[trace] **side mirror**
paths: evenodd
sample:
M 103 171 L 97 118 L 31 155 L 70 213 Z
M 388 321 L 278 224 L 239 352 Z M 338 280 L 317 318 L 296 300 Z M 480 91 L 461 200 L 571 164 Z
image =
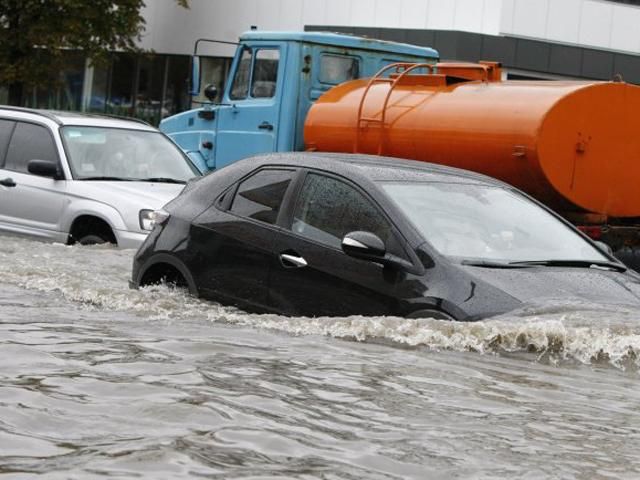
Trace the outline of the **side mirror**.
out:
M 594 242 L 600 250 L 612 256 L 613 256 L 613 251 L 611 247 L 612 246 L 610 246 L 604 242 L 596 240 L 594 240 Z
M 354 231 L 345 235 L 342 241 L 342 250 L 348 255 L 352 257 L 377 263 L 398 270 L 414 272 L 415 268 L 410 262 L 394 255 L 387 253 L 385 244 L 378 236 L 370 232 L 362 231 Z
M 386 247 L 384 243 L 379 237 L 372 233 L 363 231 L 356 231 L 346 234 L 342 241 L 342 249 L 347 255 L 364 260 L 380 261 L 384 258 L 386 251 Z
M 191 74 L 190 89 L 189 93 L 191 96 L 195 96 L 199 95 L 200 91 L 200 59 L 198 55 L 193 55 L 191 61 Z
M 53 178 L 55 180 L 60 180 L 64 178 L 58 164 L 55 162 L 47 160 L 39 160 L 35 159 L 28 162 L 27 167 L 29 173 L 40 176 Z
M 209 101 L 213 103 L 217 97 L 218 93 L 218 90 L 216 86 L 212 84 L 210 84 L 205 87 L 204 93 L 205 96 Z

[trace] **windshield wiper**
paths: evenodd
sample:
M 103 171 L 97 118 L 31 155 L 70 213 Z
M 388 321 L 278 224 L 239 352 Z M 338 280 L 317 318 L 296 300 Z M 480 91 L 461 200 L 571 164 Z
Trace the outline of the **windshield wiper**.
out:
M 138 181 L 151 182 L 162 183 L 185 184 L 186 184 L 186 181 L 167 177 L 149 177 L 151 178 L 137 179 L 135 180 Z
M 522 268 L 526 268 L 530 266 L 525 264 L 522 265 L 511 262 L 504 262 L 485 260 L 475 260 L 467 259 L 460 262 L 463 265 L 474 266 L 488 268 L 500 268 L 507 269 Z
M 487 260 L 475 260 L 467 259 L 460 262 L 463 265 L 474 266 L 488 268 L 506 269 L 513 268 L 524 268 L 540 266 L 579 267 L 577 268 L 600 268 L 614 270 L 622 272 L 628 270 L 624 265 L 612 262 L 604 261 L 574 260 L 540 260 L 504 262 Z
M 624 265 L 612 262 L 595 260 L 597 261 L 585 260 L 532 260 L 530 261 L 519 261 L 509 262 L 509 265 L 520 266 L 559 266 L 585 268 L 599 267 L 623 272 L 628 269 Z
M 128 178 L 119 177 L 111 176 L 96 176 L 92 177 L 87 177 L 79 178 L 79 180 L 100 181 L 132 181 L 132 179 Z

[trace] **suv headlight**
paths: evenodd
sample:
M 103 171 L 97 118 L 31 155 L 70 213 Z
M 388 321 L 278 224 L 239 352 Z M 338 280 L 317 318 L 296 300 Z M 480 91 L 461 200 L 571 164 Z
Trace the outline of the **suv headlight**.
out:
M 151 231 L 157 225 L 161 224 L 169 218 L 169 213 L 163 210 L 154 210 L 144 209 L 139 212 L 139 222 L 141 230 Z

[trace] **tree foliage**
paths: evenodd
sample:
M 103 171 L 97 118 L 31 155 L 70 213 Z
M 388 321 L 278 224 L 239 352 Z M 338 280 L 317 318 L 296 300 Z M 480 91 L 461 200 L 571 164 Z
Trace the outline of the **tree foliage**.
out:
M 146 0 L 0 0 L 0 85 L 10 86 L 10 95 L 15 99 L 22 87 L 49 86 L 56 82 L 63 67 L 65 52 L 79 50 L 94 63 L 100 63 L 107 60 L 111 51 L 134 51 L 145 28 L 145 21 L 141 14 Z M 187 0 L 175 0 L 180 6 L 188 7 Z

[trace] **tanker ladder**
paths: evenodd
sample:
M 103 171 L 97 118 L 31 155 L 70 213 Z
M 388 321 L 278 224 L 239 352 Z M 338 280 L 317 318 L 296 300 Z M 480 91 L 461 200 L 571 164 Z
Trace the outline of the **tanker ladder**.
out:
M 383 145 L 386 123 L 386 113 L 391 94 L 400 81 L 408 74 L 413 71 L 422 68 L 426 68 L 432 74 L 435 65 L 423 63 L 394 63 L 384 67 L 371 77 L 364 91 L 359 104 L 357 116 L 356 131 L 354 142 L 354 152 L 359 152 L 360 142 L 360 135 L 365 126 L 372 124 L 380 124 L 380 135 L 376 155 L 382 155 Z M 379 117 L 363 117 L 364 106 L 368 93 L 374 84 L 382 84 L 385 83 L 391 84 L 385 97 Z M 395 75 L 387 77 L 381 76 L 390 70 L 395 70 Z
M 474 63 L 439 63 L 435 64 L 417 63 L 396 63 L 385 66 L 370 79 L 364 91 L 358 107 L 356 130 L 354 141 L 354 152 L 360 152 L 361 132 L 372 123 L 380 125 L 380 133 L 376 155 L 382 155 L 385 136 L 386 122 L 386 115 L 390 98 L 396 86 L 403 83 L 403 79 L 408 79 L 408 75 L 418 69 L 426 69 L 433 80 L 437 77 L 446 84 L 448 77 L 458 82 L 473 81 L 492 82 L 499 81 L 501 76 L 501 64 L 497 62 L 484 62 Z M 379 113 L 369 117 L 363 117 L 363 111 L 367 96 L 374 84 L 380 84 L 385 83 L 390 84 L 381 109 Z M 389 70 L 396 70 L 388 77 L 382 77 Z M 434 69 L 437 70 L 438 75 L 434 75 Z M 406 108 L 414 108 L 414 106 L 406 106 Z M 419 74 L 423 79 L 426 75 Z M 402 106 L 394 105 L 398 108 Z

